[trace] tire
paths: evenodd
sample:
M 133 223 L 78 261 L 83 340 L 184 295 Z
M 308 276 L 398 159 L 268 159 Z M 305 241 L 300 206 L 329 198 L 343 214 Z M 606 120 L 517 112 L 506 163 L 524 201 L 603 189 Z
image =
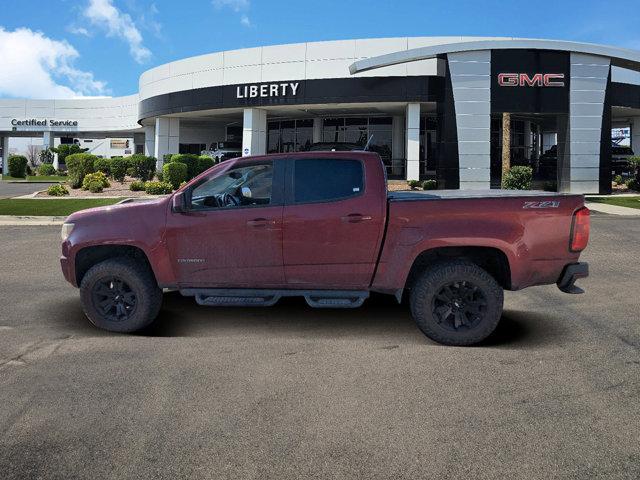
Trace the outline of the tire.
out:
M 493 277 L 477 265 L 468 261 L 456 260 L 436 264 L 424 271 L 411 288 L 410 301 L 411 313 L 421 331 L 432 340 L 445 345 L 465 346 L 479 343 L 490 335 L 495 329 L 501 317 L 503 305 L 503 290 Z
M 82 279 L 80 287 L 80 294 L 84 312 L 90 321 L 97 327 L 109 331 L 125 333 L 137 331 L 151 324 L 159 313 L 162 303 L 162 291 L 158 286 L 153 274 L 147 265 L 128 257 L 119 257 L 100 262 L 89 269 Z

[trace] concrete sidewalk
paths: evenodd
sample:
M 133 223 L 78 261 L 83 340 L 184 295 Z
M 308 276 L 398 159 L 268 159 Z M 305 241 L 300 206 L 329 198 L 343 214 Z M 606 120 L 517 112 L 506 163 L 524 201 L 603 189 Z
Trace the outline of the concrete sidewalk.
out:
M 593 211 L 614 215 L 631 216 L 640 216 L 640 209 L 625 207 L 593 202 L 589 202 L 587 197 L 585 203 L 588 208 Z

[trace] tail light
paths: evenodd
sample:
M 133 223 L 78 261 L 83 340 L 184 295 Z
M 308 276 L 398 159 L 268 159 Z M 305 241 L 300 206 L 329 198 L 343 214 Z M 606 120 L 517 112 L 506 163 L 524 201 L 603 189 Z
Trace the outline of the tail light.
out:
M 582 207 L 574 213 L 573 218 L 571 231 L 570 248 L 570 252 L 580 252 L 585 249 L 588 243 L 590 231 L 590 212 L 588 208 Z

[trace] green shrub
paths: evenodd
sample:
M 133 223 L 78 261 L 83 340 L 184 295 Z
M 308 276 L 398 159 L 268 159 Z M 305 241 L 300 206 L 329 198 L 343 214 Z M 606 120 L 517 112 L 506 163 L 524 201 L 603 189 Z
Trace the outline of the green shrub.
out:
M 20 178 L 26 178 L 28 160 L 25 156 L 19 155 L 11 155 L 8 159 L 8 172 L 11 177 Z
M 82 189 L 87 190 L 94 191 L 89 188 L 89 186 L 95 183 L 99 183 L 102 188 L 106 188 L 110 186 L 107 176 L 102 172 L 97 172 L 95 173 L 91 173 L 86 175 L 83 180 Z
M 110 168 L 111 170 L 111 175 L 113 179 L 123 184 L 125 178 L 127 169 L 128 167 L 128 163 L 126 159 L 122 157 L 113 157 L 109 160 L 111 160 L 111 164 Z
M 34 171 L 31 166 L 32 165 L 27 164 L 26 169 L 26 175 L 29 176 L 33 176 L 35 175 Z
M 59 176 L 68 176 L 68 171 L 59 169 L 55 171 L 55 174 Z
M 409 187 L 413 190 L 416 189 L 421 186 L 421 182 L 418 180 L 409 180 L 407 183 Z
M 173 161 L 164 165 L 163 166 L 163 177 L 164 181 L 172 185 L 174 189 L 178 189 L 182 182 L 187 180 L 188 170 L 188 166 L 183 163 Z
M 103 158 L 97 158 L 94 163 L 94 168 L 95 172 L 101 172 L 105 174 L 106 176 L 110 176 L 111 174 L 111 159 Z
M 159 195 L 172 193 L 173 189 L 172 185 L 170 183 L 164 182 L 149 181 L 145 183 L 145 192 L 149 194 L 155 195 Z
M 55 175 L 56 171 L 52 164 L 46 163 L 44 163 L 39 166 L 38 171 L 38 175 L 43 176 L 50 176 Z
M 177 155 L 172 155 L 170 163 L 184 163 L 187 167 L 187 175 L 186 180 L 190 180 L 195 177 L 198 173 L 198 164 L 199 156 L 192 154 L 175 154 Z
M 145 189 L 145 182 L 144 182 L 140 180 L 136 180 L 131 183 L 129 187 L 131 191 L 144 191 Z
M 502 189 L 519 190 L 530 190 L 532 185 L 533 172 L 531 167 L 525 166 L 513 166 L 507 173 L 503 179 L 502 184 Z
M 99 193 L 103 191 L 104 187 L 102 183 L 98 180 L 91 180 L 93 181 L 83 183 L 83 188 L 93 193 Z
M 425 180 L 422 184 L 423 191 L 424 190 L 433 190 L 437 189 L 437 184 L 436 180 L 431 179 L 429 180 Z
M 66 163 L 66 158 L 71 155 L 86 152 L 90 149 L 86 148 L 82 148 L 76 144 L 62 144 L 57 147 L 50 150 L 58 154 L 58 161 L 61 165 Z
M 130 166 L 128 166 L 126 170 L 126 176 L 133 177 L 135 177 L 135 170 L 134 168 Z M 128 158 L 127 161 L 128 163 Z M 127 164 L 129 165 L 129 163 Z
M 59 184 L 58 184 L 50 186 L 47 190 L 47 194 L 51 196 L 61 196 L 68 195 L 69 193 L 68 189 L 63 185 Z
M 164 154 L 163 157 L 163 164 L 171 162 L 171 159 L 174 154 Z
M 202 173 L 210 168 L 214 165 L 214 161 L 211 157 L 204 155 L 202 155 L 198 157 L 197 169 L 197 175 L 201 174 Z
M 156 172 L 156 176 L 158 180 L 158 181 L 162 182 L 164 177 L 163 174 L 162 170 L 160 170 Z
M 629 178 L 625 183 L 628 189 L 636 191 L 640 191 L 640 182 L 635 178 Z
M 75 153 L 66 157 L 66 162 L 68 173 L 70 186 L 73 188 L 78 188 L 83 185 L 84 177 L 88 174 L 94 172 L 94 163 L 97 157 L 93 155 L 85 153 Z
M 143 181 L 147 181 L 153 178 L 156 168 L 156 158 L 139 154 L 135 154 L 128 158 L 129 166 L 133 171 L 131 176 L 138 178 Z
M 613 178 L 613 182 L 618 185 L 622 185 L 623 183 L 623 178 L 621 175 L 617 175 Z

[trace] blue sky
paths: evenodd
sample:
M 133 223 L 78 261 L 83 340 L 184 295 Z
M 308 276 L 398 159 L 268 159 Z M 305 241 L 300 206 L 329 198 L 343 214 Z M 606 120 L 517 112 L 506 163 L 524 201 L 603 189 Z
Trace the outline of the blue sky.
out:
M 522 2 L 450 0 L 446 1 L 318 0 L 314 1 L 254 0 L 3 0 L 0 21 L 0 97 L 46 98 L 85 95 L 123 95 L 136 92 L 139 73 L 154 66 L 174 60 L 209 52 L 262 45 L 320 40 L 399 36 L 462 35 L 511 36 L 576 40 L 640 49 L 640 0 L 615 2 L 588 0 Z

